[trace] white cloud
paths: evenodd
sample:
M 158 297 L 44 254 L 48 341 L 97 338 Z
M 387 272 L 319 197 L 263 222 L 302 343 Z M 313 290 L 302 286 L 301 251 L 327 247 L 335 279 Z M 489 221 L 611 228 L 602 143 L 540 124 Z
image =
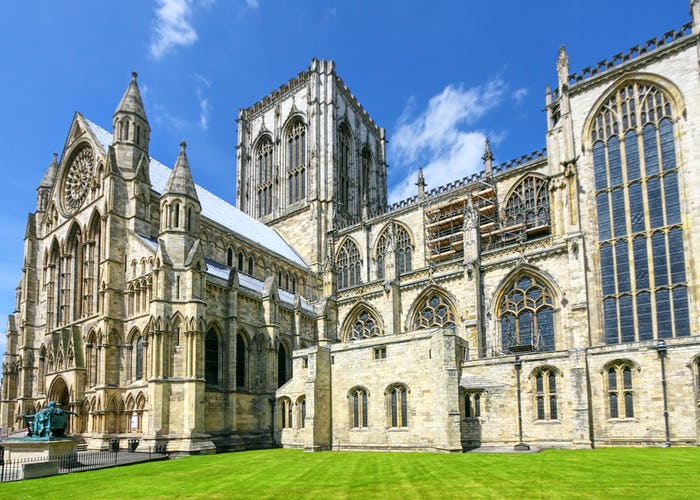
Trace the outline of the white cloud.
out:
M 197 86 L 196 93 L 200 109 L 200 126 L 205 132 L 208 128 L 210 113 L 209 99 L 205 97 L 204 92 L 205 88 L 211 88 L 211 81 L 207 78 L 199 74 L 195 74 L 195 79 L 197 82 Z
M 246 0 L 246 3 L 249 8 L 258 8 L 259 4 L 258 0 Z
M 481 159 L 484 149 L 485 133 L 477 130 L 464 130 L 465 126 L 472 125 L 492 108 L 500 103 L 506 90 L 504 82 L 498 78 L 484 85 L 466 89 L 461 86 L 449 85 L 439 94 L 430 99 L 426 108 L 411 120 L 412 110 L 415 106 L 415 100 L 410 99 L 403 114 L 399 120 L 397 130 L 389 142 L 390 163 L 395 167 L 397 172 L 405 172 L 403 179 L 394 184 L 389 194 L 389 201 L 394 202 L 415 195 L 417 191 L 415 185 L 419 165 L 423 166 L 424 176 L 431 189 L 478 171 L 481 167 Z
M 156 17 L 153 38 L 150 47 L 150 52 L 153 57 L 157 59 L 161 57 L 171 49 L 178 46 L 188 46 L 193 44 L 197 40 L 198 36 L 196 31 L 190 22 L 192 10 L 192 0 L 157 0 Z
M 527 96 L 528 92 L 527 88 L 519 88 L 514 91 L 512 95 L 513 99 L 518 103 L 519 103 Z

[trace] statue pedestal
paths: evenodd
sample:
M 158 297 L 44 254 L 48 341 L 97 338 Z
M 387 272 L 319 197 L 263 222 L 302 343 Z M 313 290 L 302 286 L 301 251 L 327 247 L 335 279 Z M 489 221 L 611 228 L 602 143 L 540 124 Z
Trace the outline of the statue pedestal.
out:
M 72 454 L 76 454 L 77 441 L 72 438 L 8 438 L 0 442 L 5 450 L 5 461 L 24 460 L 48 460 L 55 457 Z

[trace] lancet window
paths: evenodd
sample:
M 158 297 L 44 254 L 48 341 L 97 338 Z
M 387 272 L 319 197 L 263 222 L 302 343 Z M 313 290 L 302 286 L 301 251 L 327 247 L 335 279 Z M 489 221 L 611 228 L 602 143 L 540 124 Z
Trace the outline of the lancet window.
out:
M 274 149 L 273 144 L 270 138 L 266 136 L 259 143 L 256 149 L 255 157 L 258 181 L 257 188 L 257 192 L 258 218 L 272 213 L 273 197 L 275 183 L 274 154 Z
M 340 209 L 347 213 L 351 212 L 350 202 L 351 178 L 352 144 L 352 135 L 349 126 L 344 122 L 339 126 L 338 136 L 339 140 L 338 163 L 338 202 Z
M 306 150 L 306 126 L 299 118 L 293 122 L 288 132 L 287 143 L 288 150 L 287 169 L 287 181 L 288 201 L 290 205 L 299 201 L 306 197 L 306 169 L 307 165 Z

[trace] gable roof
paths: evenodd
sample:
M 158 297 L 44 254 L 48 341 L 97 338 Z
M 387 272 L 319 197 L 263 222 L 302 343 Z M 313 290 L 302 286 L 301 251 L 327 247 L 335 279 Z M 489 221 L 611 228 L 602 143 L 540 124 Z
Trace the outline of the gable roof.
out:
M 291 246 L 273 229 L 252 218 L 237 208 L 200 186 L 195 184 L 195 189 L 201 205 L 201 215 L 225 227 L 231 232 L 259 244 L 268 250 L 298 265 L 308 269 L 307 265 Z M 149 172 L 152 188 L 161 195 L 173 170 L 154 159 L 150 158 Z M 89 120 L 84 119 L 106 154 L 113 141 L 112 134 Z

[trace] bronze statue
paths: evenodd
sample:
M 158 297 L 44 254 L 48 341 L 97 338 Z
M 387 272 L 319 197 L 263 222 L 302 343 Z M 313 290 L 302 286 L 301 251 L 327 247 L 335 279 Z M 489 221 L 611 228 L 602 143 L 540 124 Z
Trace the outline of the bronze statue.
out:
M 28 426 L 29 431 L 28 436 L 33 438 L 62 437 L 65 435 L 65 431 L 69 414 L 78 415 L 75 413 L 58 407 L 54 401 L 50 401 L 47 407 L 34 414 L 25 414 L 21 415 L 29 425 Z M 33 421 L 28 422 L 33 416 Z

